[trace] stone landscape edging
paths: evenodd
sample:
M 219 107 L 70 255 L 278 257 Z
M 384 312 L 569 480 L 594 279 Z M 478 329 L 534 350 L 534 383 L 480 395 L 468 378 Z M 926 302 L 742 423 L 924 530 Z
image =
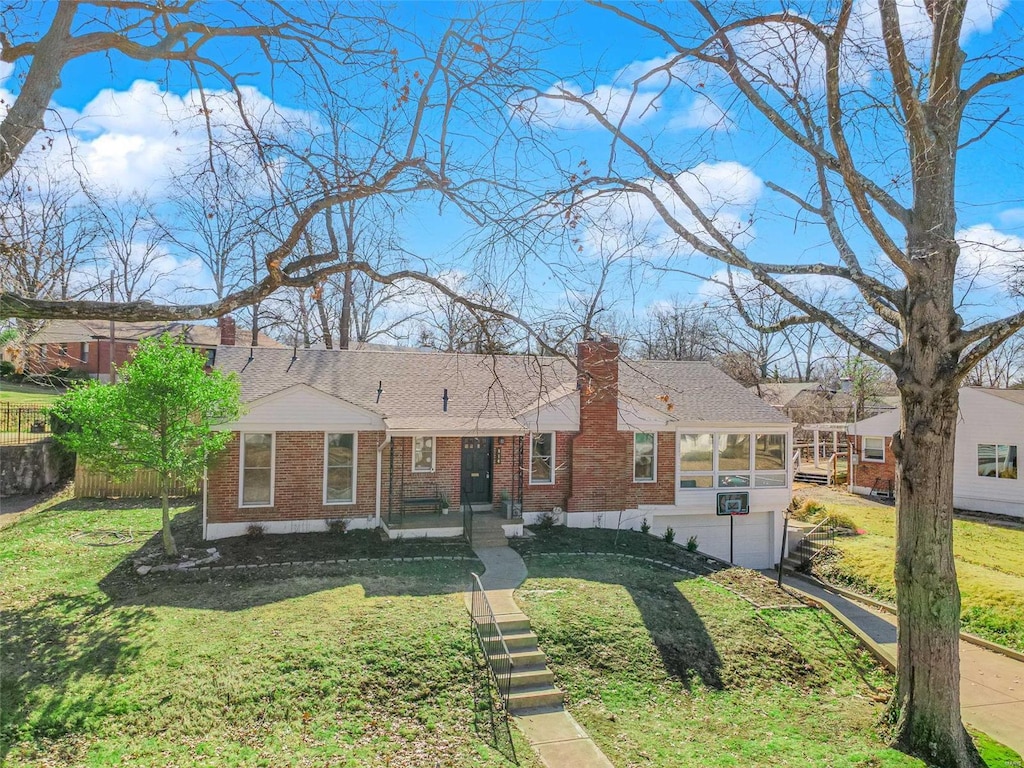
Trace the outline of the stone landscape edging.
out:
M 151 572 L 201 572 L 235 570 L 246 570 L 273 567 L 330 565 L 365 562 L 408 562 L 431 561 L 476 561 L 477 557 L 465 556 L 420 556 L 416 557 L 374 557 L 284 561 L 277 562 L 212 565 L 184 564 L 161 568 L 153 567 L 143 573 L 136 569 L 139 575 L 146 575 Z

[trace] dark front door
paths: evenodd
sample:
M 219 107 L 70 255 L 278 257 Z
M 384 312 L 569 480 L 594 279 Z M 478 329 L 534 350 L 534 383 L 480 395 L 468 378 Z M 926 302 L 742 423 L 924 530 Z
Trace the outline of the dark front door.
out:
M 466 494 L 466 500 L 474 504 L 490 503 L 492 499 L 491 468 L 491 458 L 492 438 L 473 438 L 463 438 L 462 444 L 461 467 L 461 486 Z

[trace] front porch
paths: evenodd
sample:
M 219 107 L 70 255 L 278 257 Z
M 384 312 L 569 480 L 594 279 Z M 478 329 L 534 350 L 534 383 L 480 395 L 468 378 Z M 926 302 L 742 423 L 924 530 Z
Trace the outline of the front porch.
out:
M 525 434 L 467 435 L 442 435 L 405 432 L 389 435 L 381 451 L 381 470 L 380 517 L 382 527 L 389 536 L 418 537 L 440 537 L 471 536 L 473 515 L 500 516 L 521 524 L 527 448 Z

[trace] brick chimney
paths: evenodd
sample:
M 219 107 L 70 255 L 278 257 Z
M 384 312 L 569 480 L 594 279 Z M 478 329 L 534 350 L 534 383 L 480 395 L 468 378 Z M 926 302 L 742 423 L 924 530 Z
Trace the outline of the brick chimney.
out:
M 614 410 L 618 395 L 618 379 L 619 345 L 606 336 L 599 341 L 585 340 L 578 344 L 577 352 L 578 387 L 581 394 L 581 412 L 584 405 L 596 405 L 600 403 L 610 403 Z
M 631 473 L 626 432 L 618 432 L 618 371 L 620 350 L 618 345 L 607 336 L 598 341 L 588 340 L 579 343 L 577 349 L 577 364 L 580 405 L 580 431 L 572 440 L 572 493 L 568 501 L 568 511 L 604 512 L 624 508 L 626 489 L 630 487 Z
M 227 346 L 234 346 L 236 343 L 236 323 L 233 317 L 226 315 L 218 318 L 218 326 L 220 330 L 220 345 Z

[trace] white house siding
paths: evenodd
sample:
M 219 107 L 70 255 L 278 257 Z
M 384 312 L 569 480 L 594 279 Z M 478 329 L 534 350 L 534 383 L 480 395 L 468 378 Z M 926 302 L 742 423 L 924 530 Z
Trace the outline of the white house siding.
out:
M 1024 406 L 976 389 L 965 388 L 960 391 L 961 419 L 957 426 L 954 467 L 954 506 L 962 509 L 1024 517 L 1024 477 L 1020 471 L 1024 462 Z M 1018 458 L 1018 475 L 1016 479 L 986 477 L 978 476 L 978 444 L 1000 444 L 1017 446 Z
M 733 562 L 737 565 L 757 569 L 770 567 L 777 561 L 776 542 L 781 542 L 783 514 L 779 511 L 753 511 L 748 515 L 736 516 L 733 520 Z M 668 527 L 673 528 L 676 543 L 685 545 L 690 536 L 697 536 L 697 546 L 700 551 L 726 561 L 730 561 L 730 517 L 704 514 L 658 514 L 653 517 L 652 534 L 662 535 Z
M 380 431 L 384 429 L 384 423 L 381 417 L 362 408 L 303 384 L 298 384 L 246 404 L 246 413 L 236 422 L 223 425 L 219 428 L 234 431 L 261 432 L 287 431 L 292 432 L 312 431 L 339 432 Z

